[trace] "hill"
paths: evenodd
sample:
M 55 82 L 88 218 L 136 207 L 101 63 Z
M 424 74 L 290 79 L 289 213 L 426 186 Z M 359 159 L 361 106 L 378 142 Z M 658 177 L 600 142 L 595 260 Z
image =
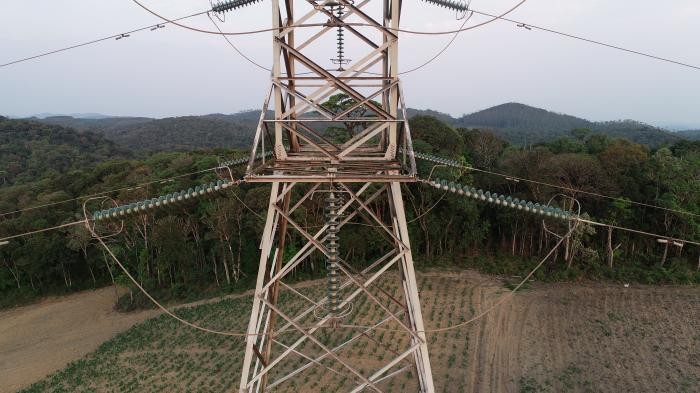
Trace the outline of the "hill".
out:
M 682 137 L 665 130 L 632 120 L 601 122 L 594 122 L 584 119 L 554 112 L 517 103 L 507 103 L 457 118 L 451 124 L 456 127 L 471 128 L 487 128 L 492 129 L 499 135 L 511 143 L 520 145 L 550 141 L 555 138 L 570 135 L 570 131 L 574 129 L 588 129 L 616 138 L 624 138 L 654 147 L 673 143 L 679 141 Z
M 81 118 L 70 116 L 53 116 L 42 119 L 34 118 L 30 120 L 73 128 L 80 131 L 88 131 L 100 134 L 126 148 L 136 151 L 148 151 L 193 150 L 205 148 L 249 148 L 261 111 L 251 110 L 232 114 L 215 114 L 200 116 L 187 116 L 158 119 L 143 117 L 123 117 Z M 419 115 L 432 116 L 454 127 L 492 129 L 497 134 L 511 143 L 521 145 L 546 142 L 559 137 L 568 136 L 573 129 L 584 128 L 616 138 L 623 138 L 653 147 L 671 144 L 686 138 L 695 138 L 699 131 L 672 132 L 640 122 L 632 120 L 597 122 L 516 103 L 507 103 L 456 118 L 446 113 L 428 109 L 407 109 L 409 118 Z
M 687 130 L 683 131 L 678 131 L 677 134 L 678 135 L 684 138 L 691 140 L 700 140 L 700 130 Z
M 0 116 L 0 174 L 3 178 L 3 184 L 8 184 L 32 181 L 52 173 L 64 173 L 70 170 L 93 166 L 97 163 L 109 159 L 124 157 L 130 155 L 112 142 L 97 134 L 89 132 L 79 132 L 69 128 L 30 121 L 8 119 Z
M 124 147 L 134 151 L 183 151 L 207 148 L 247 148 L 252 142 L 253 135 L 259 116 L 259 111 L 252 111 L 240 114 L 228 115 L 217 114 L 201 116 L 189 116 L 158 119 L 135 117 L 117 117 L 98 119 L 86 119 L 67 116 L 53 117 L 37 120 L 45 123 L 65 126 L 74 128 L 78 130 L 98 133 Z
M 94 118 L 84 118 L 69 116 L 51 116 L 43 118 L 29 118 L 29 120 L 72 128 L 81 131 L 88 131 L 103 134 L 107 134 L 122 129 L 150 122 L 155 119 L 140 117 L 113 117 L 96 119 Z
M 457 118 L 455 125 L 466 128 L 477 128 L 486 127 L 509 133 L 518 132 L 530 132 L 545 138 L 550 134 L 557 133 L 564 130 L 568 131 L 577 128 L 591 128 L 592 122 L 572 116 L 553 112 L 516 103 L 508 103 L 493 107 Z
M 158 119 L 134 117 L 77 118 L 70 116 L 56 116 L 43 119 L 32 119 L 40 122 L 74 128 L 81 131 L 88 131 L 100 134 L 126 148 L 136 151 L 181 151 L 208 148 L 249 148 L 260 114 L 258 109 L 231 114 L 216 114 Z M 597 122 L 516 103 L 507 103 L 456 118 L 448 114 L 433 110 L 407 109 L 408 116 L 425 115 L 432 116 L 454 127 L 491 129 L 511 143 L 521 145 L 545 142 L 564 136 L 568 136 L 573 129 L 587 129 L 616 138 L 624 138 L 653 147 L 671 144 L 685 138 L 685 133 L 674 133 L 633 120 Z

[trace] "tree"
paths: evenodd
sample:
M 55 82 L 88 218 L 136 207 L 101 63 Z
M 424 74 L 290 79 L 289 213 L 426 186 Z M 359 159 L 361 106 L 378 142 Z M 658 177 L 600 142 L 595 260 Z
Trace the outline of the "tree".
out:
M 97 286 L 97 282 L 92 265 L 87 252 L 89 246 L 92 239 L 92 236 L 84 226 L 80 225 L 71 227 L 67 232 L 68 240 L 67 247 L 72 250 L 81 252 L 93 282 L 93 286 Z
M 19 268 L 10 255 L 11 253 L 8 249 L 9 245 L 0 246 L 0 260 L 2 263 L 8 270 L 13 279 L 17 289 L 21 289 L 20 272 Z
M 224 268 L 226 283 L 230 285 L 232 281 L 237 283 L 241 274 L 241 257 L 242 213 L 241 205 L 232 199 L 228 198 L 223 200 L 216 199 L 207 210 L 206 221 L 207 225 L 219 240 L 221 247 L 222 263 Z M 232 244 L 234 232 L 237 232 L 237 246 L 235 253 Z M 213 256 L 215 264 L 216 265 L 215 257 Z
M 608 211 L 606 215 L 610 224 L 615 225 L 623 225 L 633 216 L 631 200 L 624 198 L 614 200 L 610 203 Z M 607 227 L 606 246 L 606 253 L 605 253 L 608 266 L 612 269 L 613 268 L 614 254 L 616 250 L 620 248 L 621 243 L 614 247 L 613 246 L 612 238 L 613 230 L 612 226 Z
M 472 162 L 476 167 L 486 169 L 493 169 L 498 161 L 501 157 L 507 145 L 506 141 L 495 135 L 492 131 L 484 130 L 473 130 L 457 129 L 464 134 L 465 146 L 466 150 L 470 157 Z
M 357 101 L 344 93 L 340 93 L 329 97 L 327 101 L 321 104 L 322 107 L 328 110 L 336 116 L 345 113 L 344 119 L 361 118 L 368 114 L 369 110 L 365 105 L 357 105 Z M 368 123 L 362 122 L 343 121 L 344 129 L 349 135 L 351 137 L 355 136 L 357 128 L 361 130 L 367 127 Z M 374 105 L 381 106 L 380 104 L 373 100 Z
M 453 155 L 462 153 L 463 145 L 462 138 L 460 134 L 448 125 L 431 116 L 415 116 L 409 120 L 411 130 L 413 139 L 417 141 L 423 141 L 433 148 L 432 152 L 446 152 Z

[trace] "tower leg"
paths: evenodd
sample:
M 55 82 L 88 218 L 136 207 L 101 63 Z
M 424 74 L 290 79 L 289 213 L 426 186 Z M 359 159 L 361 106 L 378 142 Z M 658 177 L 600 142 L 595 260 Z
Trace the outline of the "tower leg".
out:
M 415 362 L 417 368 L 420 386 L 420 392 L 431 393 L 435 391 L 434 386 L 421 307 L 417 288 L 417 284 L 411 250 L 400 183 L 393 182 L 390 186 L 390 202 L 394 224 L 395 235 L 409 248 L 401 260 L 401 277 L 409 318 L 409 325 L 421 340 L 418 350 L 414 352 Z M 413 338 L 413 344 L 418 344 L 417 340 Z
M 269 261 L 276 229 L 275 226 L 279 215 L 273 205 L 277 203 L 279 192 L 280 183 L 273 183 L 272 185 L 266 222 L 263 232 L 261 244 L 261 251 L 256 286 L 253 298 L 253 305 L 250 319 L 247 331 L 246 346 L 239 389 L 240 393 L 248 392 L 253 390 L 248 388 L 248 379 L 250 374 L 250 370 L 253 360 L 257 358 L 259 364 L 261 358 L 259 349 L 264 341 L 264 336 L 258 334 L 265 332 L 266 327 L 259 326 L 263 321 L 266 309 L 263 299 L 268 297 L 269 290 L 263 290 L 268 269 Z

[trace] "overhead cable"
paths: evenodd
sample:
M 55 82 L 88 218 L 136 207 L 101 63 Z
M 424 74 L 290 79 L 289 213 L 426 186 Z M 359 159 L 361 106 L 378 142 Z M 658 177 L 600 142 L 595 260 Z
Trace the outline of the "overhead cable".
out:
M 429 328 L 415 333 L 438 333 L 457 329 L 471 324 L 486 316 L 506 301 L 514 296 L 518 290 L 530 280 L 532 276 L 536 273 L 555 252 L 566 239 L 573 234 L 577 227 L 574 225 L 565 235 L 561 237 L 551 249 L 529 273 L 509 292 L 483 311 L 463 322 L 451 325 L 441 328 Z M 370 326 L 342 324 L 338 327 L 352 329 L 366 329 Z M 377 327 L 373 327 L 375 330 L 399 332 L 406 331 L 401 329 Z
M 37 230 L 32 231 L 14 235 L 4 238 L 0 238 L 0 242 L 5 242 L 9 240 L 28 236 L 40 233 L 42 233 L 51 231 L 86 223 L 83 219 L 79 221 L 71 222 L 55 226 L 44 228 Z
M 482 190 L 452 182 L 446 180 L 436 179 L 432 181 L 422 181 L 436 188 L 464 196 L 518 210 L 562 220 L 569 220 L 574 218 L 571 212 L 559 208 L 547 206 L 513 197 Z
M 123 38 L 129 37 L 130 34 L 136 33 L 148 30 L 153 31 L 163 28 L 165 24 L 173 23 L 201 15 L 206 14 L 208 11 L 204 11 L 174 19 L 168 22 L 154 24 L 125 32 L 119 33 L 85 42 L 58 49 L 23 58 L 11 61 L 0 65 L 1 68 L 20 63 L 55 54 L 82 47 L 110 40 L 119 40 Z
M 199 185 L 194 188 L 132 203 L 94 212 L 88 222 L 104 221 L 125 218 L 139 212 L 143 212 L 175 205 L 180 203 L 197 199 L 215 194 L 241 182 L 232 179 L 230 180 L 221 180 Z M 120 190 L 139 188 L 147 184 L 163 183 L 173 179 L 218 169 L 228 168 L 231 176 L 230 167 L 248 162 L 248 158 L 226 161 L 219 166 L 166 179 L 161 179 L 143 184 L 138 187 L 127 187 L 116 190 L 73 198 L 69 200 L 54 202 L 53 205 L 64 203 L 68 201 L 88 200 Z M 50 231 L 85 223 L 84 220 L 74 222 L 23 233 L 0 239 L 0 242 Z M 250 211 L 260 217 L 257 213 L 248 206 L 236 193 L 232 192 L 235 198 Z M 47 204 L 16 211 L 17 212 L 31 210 L 52 205 Z M 256 158 L 263 157 L 259 153 Z M 14 213 L 10 212 L 5 215 Z
M 160 178 L 150 181 L 133 185 L 105 191 L 62 200 L 45 204 L 37 205 L 17 210 L 0 213 L 0 217 L 33 210 L 54 206 L 71 202 L 110 194 L 121 191 L 129 191 L 146 187 L 150 185 L 163 183 L 175 180 L 181 178 L 199 174 L 215 170 L 224 167 L 240 165 L 248 162 L 248 157 L 222 162 L 219 166 L 165 178 Z M 268 151 L 265 156 L 272 155 Z M 260 153 L 256 157 L 261 158 Z
M 614 197 L 595 192 L 576 189 L 569 187 L 554 184 L 546 182 L 529 179 L 516 176 L 478 168 L 471 166 L 466 166 L 455 160 L 448 159 L 424 153 L 415 153 L 415 157 L 424 160 L 461 169 L 469 170 L 493 175 L 502 177 L 508 180 L 516 180 L 563 190 L 617 201 L 661 210 L 675 213 L 685 215 L 700 217 L 700 214 L 695 213 L 685 210 L 674 209 L 618 197 Z
M 508 12 L 501 15 L 496 15 L 481 11 L 475 10 L 470 8 L 470 12 L 509 22 L 543 31 L 548 32 L 594 44 L 603 46 L 650 58 L 657 60 L 671 63 L 696 70 L 700 70 L 700 66 L 697 66 L 682 62 L 634 50 L 628 49 L 615 45 L 574 35 L 524 22 L 506 18 L 505 16 Z M 386 29 L 395 33 L 399 32 L 417 35 L 440 35 L 453 34 L 474 29 L 492 22 L 494 20 L 489 20 L 478 24 L 453 30 L 439 31 L 423 31 L 400 28 L 394 28 L 385 26 L 380 27 L 374 24 L 366 23 L 343 23 L 347 26 L 370 27 Z M 144 5 L 138 0 L 132 0 L 132 1 L 151 14 L 165 21 L 186 29 L 202 33 L 220 35 L 239 35 L 254 34 L 277 30 L 273 28 L 255 30 L 238 32 L 225 32 L 200 29 L 185 25 L 169 19 L 161 15 Z M 312 23 L 311 24 L 289 25 L 284 28 L 312 27 L 325 26 L 325 23 Z
M 456 40 L 462 30 L 469 21 L 473 14 L 467 4 L 466 7 L 458 8 L 458 10 L 462 10 L 469 13 L 465 17 L 460 27 L 460 30 L 456 32 L 443 48 L 427 61 L 419 65 L 398 73 L 398 75 L 404 75 L 418 70 L 430 64 L 442 55 Z M 502 17 L 504 17 L 517 9 L 528 0 L 522 0 L 503 13 L 498 16 L 486 21 L 473 26 L 470 28 L 472 29 L 486 25 L 495 21 Z M 448 0 L 448 4 L 453 0 Z
M 80 200 L 110 194 L 117 192 L 134 190 L 146 187 L 146 186 L 158 183 L 162 183 L 174 180 L 179 178 L 186 177 L 210 171 L 217 168 L 209 168 L 202 170 L 188 173 L 167 178 L 162 178 L 130 186 L 123 187 L 106 191 L 85 195 L 44 204 L 29 207 L 6 212 L 0 213 L 0 217 L 33 210 L 54 206 Z
M 579 36 L 532 24 L 507 18 L 503 16 L 497 16 L 485 12 L 474 10 L 470 11 L 484 16 L 495 18 L 515 24 L 519 27 L 529 30 L 533 29 L 555 34 L 565 37 L 597 45 L 602 46 L 653 59 L 674 64 L 696 70 L 700 70 L 700 66 L 698 66 L 667 58 L 639 51 L 625 48 L 620 46 Z
M 190 30 L 202 33 L 227 36 L 232 35 L 249 35 L 275 31 L 275 28 L 266 28 L 254 30 L 235 32 L 224 32 L 217 28 L 218 31 L 199 29 L 179 23 L 179 21 L 208 13 L 209 10 L 175 19 L 168 19 L 151 10 L 136 0 L 132 0 L 150 13 L 161 19 L 165 22 L 126 32 L 51 51 L 1 64 L 0 68 L 84 46 L 120 37 L 124 34 L 128 34 L 158 27 L 164 24 L 172 24 Z M 619 46 L 535 25 L 510 19 L 504 16 L 494 15 L 486 12 L 470 9 L 470 12 L 513 23 L 521 27 L 525 27 L 529 30 L 535 29 L 594 44 L 646 57 L 696 70 L 700 70 L 699 66 L 647 53 L 629 49 Z M 492 21 L 491 20 L 471 26 L 461 27 L 455 30 L 437 31 L 423 31 L 386 27 L 381 27 L 394 32 L 400 32 L 417 35 L 440 35 L 455 34 L 482 26 Z M 323 27 L 324 22 L 284 26 L 288 28 Z M 345 23 L 346 26 L 370 27 L 379 28 L 375 25 L 367 23 Z M 407 70 L 402 73 L 412 72 L 414 70 Z M 431 58 L 428 63 L 432 62 L 436 58 Z M 423 68 L 425 64 L 415 68 Z M 438 56 L 442 53 L 445 49 L 439 52 Z
M 268 72 L 272 71 L 271 69 L 261 65 L 252 59 L 244 53 L 230 40 L 228 36 L 222 34 L 222 36 L 229 46 L 248 62 L 261 69 Z M 219 26 L 216 22 L 212 17 L 211 14 L 206 14 L 212 23 L 219 32 L 223 32 Z
M 433 181 L 422 180 L 423 183 L 428 184 L 436 188 L 482 201 L 543 216 L 560 220 L 581 222 L 595 226 L 607 227 L 620 230 L 652 237 L 659 239 L 665 239 L 677 242 L 681 244 L 685 243 L 700 246 L 699 242 L 662 235 L 626 227 L 608 224 L 584 218 L 579 214 L 573 214 L 572 212 L 555 207 L 540 204 L 487 191 L 478 190 L 473 187 L 466 186 L 453 182 L 449 182 L 445 180 L 436 179 Z
M 99 235 L 95 231 L 90 225 L 86 225 L 86 227 L 91 234 L 98 242 L 134 285 L 155 305 L 166 314 L 180 323 L 200 331 L 211 334 L 234 337 L 246 337 L 252 335 L 257 336 L 260 334 L 251 334 L 240 332 L 232 332 L 216 330 L 204 327 L 180 317 L 163 305 L 157 300 L 139 283 L 122 263 Z M 88 220 L 87 216 L 84 220 Z

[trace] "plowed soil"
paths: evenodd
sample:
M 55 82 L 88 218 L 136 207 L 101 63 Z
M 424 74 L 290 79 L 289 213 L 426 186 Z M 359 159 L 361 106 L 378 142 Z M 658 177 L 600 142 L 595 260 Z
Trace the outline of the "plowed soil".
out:
M 34 382 L 64 367 L 67 363 L 81 358 L 118 333 L 155 315 L 152 311 L 124 314 L 113 311 L 115 300 L 115 291 L 113 287 L 91 291 L 87 291 L 69 296 L 47 299 L 40 303 L 7 311 L 0 312 L 0 393 L 13 392 Z
M 427 335 L 436 389 L 441 392 L 700 392 L 700 287 L 661 287 L 590 283 L 544 284 L 533 282 L 481 319 L 463 328 Z M 237 388 L 242 342 L 193 332 L 162 316 L 135 327 L 109 343 L 110 349 L 86 356 L 79 369 L 60 373 L 36 386 L 34 391 L 72 391 L 111 392 L 186 391 L 227 392 Z M 68 361 L 80 358 L 116 332 L 153 314 L 115 314 L 110 311 L 112 298 L 106 290 L 102 306 L 94 306 L 97 291 L 0 314 L 0 391 L 8 392 L 36 381 Z M 508 293 L 501 279 L 472 272 L 431 272 L 418 275 L 426 329 L 444 327 L 469 319 Z M 251 298 L 244 297 L 227 303 L 192 308 L 187 313 L 188 317 L 210 326 L 235 330 L 245 328 Z M 275 391 L 327 392 L 348 390 L 352 381 L 329 376 L 322 367 L 316 367 Z M 349 361 L 368 371 L 384 354 L 368 345 L 341 354 Z M 413 375 L 404 373 L 381 385 L 383 392 L 415 391 Z M 393 337 L 392 331 L 374 337 Z M 374 318 L 371 310 L 366 318 Z

